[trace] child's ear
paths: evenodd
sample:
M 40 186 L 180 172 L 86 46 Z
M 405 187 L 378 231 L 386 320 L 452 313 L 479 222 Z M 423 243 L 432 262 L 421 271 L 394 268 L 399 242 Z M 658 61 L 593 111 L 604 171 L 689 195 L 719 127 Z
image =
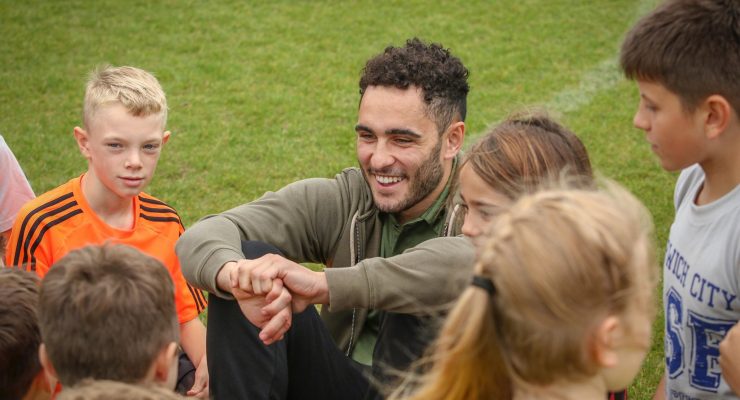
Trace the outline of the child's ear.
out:
M 620 319 L 615 316 L 608 316 L 596 328 L 593 339 L 591 343 L 592 348 L 590 349 L 596 363 L 599 367 L 607 368 L 616 366 L 619 361 L 617 345 L 621 339 L 620 337 L 622 328 Z
M 729 103 L 726 98 L 720 95 L 711 95 L 704 101 L 702 105 L 705 109 L 706 113 L 705 121 L 704 122 L 706 135 L 708 139 L 716 139 L 725 131 L 729 124 L 733 114 L 732 107 Z
M 174 389 L 175 383 L 177 377 L 178 359 L 178 346 L 176 342 L 171 342 L 160 350 L 156 357 L 152 366 L 153 380 L 157 385 L 163 386 L 169 389 Z
M 54 384 L 55 386 L 58 379 L 56 371 L 49 358 L 46 349 L 45 344 L 41 343 L 39 347 L 39 360 L 45 374 L 50 385 Z
M 169 140 L 171 133 L 170 131 L 165 131 L 163 135 L 162 142 L 162 144 L 165 144 Z
M 79 127 L 75 127 L 73 131 L 76 141 L 81 152 L 86 159 L 90 159 L 89 142 L 89 134 L 83 129 Z

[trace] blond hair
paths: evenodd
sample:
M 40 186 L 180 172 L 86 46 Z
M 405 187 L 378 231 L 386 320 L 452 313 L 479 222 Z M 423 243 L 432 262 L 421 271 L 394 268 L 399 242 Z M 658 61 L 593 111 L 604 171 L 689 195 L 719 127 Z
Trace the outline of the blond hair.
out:
M 466 289 L 450 314 L 426 361 L 425 375 L 410 378 L 394 395 L 396 399 L 412 391 L 411 399 L 511 399 L 513 381 L 547 385 L 561 379 L 576 379 L 595 374 L 598 367 L 587 349 L 588 336 L 599 322 L 609 315 L 624 316 L 636 310 L 653 312 L 652 294 L 656 283 L 656 273 L 651 219 L 645 207 L 626 190 L 610 184 L 607 190 L 572 189 L 552 189 L 523 197 L 492 223 L 491 230 L 475 268 L 476 274 L 492 279 L 495 289 L 493 296 L 475 286 Z
M 65 388 L 56 399 L 59 400 L 176 400 L 185 398 L 170 390 L 152 385 L 147 385 L 133 384 L 107 380 L 85 380 L 80 383 L 70 388 Z
M 94 70 L 89 77 L 86 87 L 83 109 L 83 121 L 85 129 L 89 131 L 92 119 L 101 107 L 115 103 L 123 105 L 132 116 L 142 117 L 159 114 L 162 119 L 162 126 L 166 126 L 167 114 L 167 103 L 165 94 L 157 79 L 150 73 L 138 68 L 127 66 L 116 67 L 105 65 Z

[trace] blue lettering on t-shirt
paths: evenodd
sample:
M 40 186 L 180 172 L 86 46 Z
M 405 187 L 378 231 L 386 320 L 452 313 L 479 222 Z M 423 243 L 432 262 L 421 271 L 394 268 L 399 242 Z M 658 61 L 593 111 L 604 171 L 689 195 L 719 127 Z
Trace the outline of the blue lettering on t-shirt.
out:
M 665 321 L 666 332 L 665 339 L 666 365 L 669 377 L 674 378 L 680 375 L 683 371 L 684 362 L 683 357 L 683 353 L 684 345 L 680 334 L 682 325 L 683 308 L 681 296 L 674 288 L 670 288 L 666 296 L 665 303 L 666 304 Z
M 722 292 L 726 305 L 725 303 L 725 308 L 728 312 L 733 310 L 732 306 L 732 302 L 737 298 L 737 296 L 728 292 L 727 290 L 723 289 L 722 288 Z
M 672 272 L 681 283 L 684 288 L 686 284 L 686 280 L 690 267 L 689 263 L 684 258 L 672 245 L 670 241 L 667 244 L 665 260 L 664 262 L 666 269 Z
M 690 368 L 690 375 L 689 382 L 691 386 L 705 391 L 716 392 L 720 384 L 721 371 L 719 367 L 718 359 L 719 355 L 719 344 L 722 339 L 730 328 L 734 325 L 734 321 L 723 320 L 706 317 L 689 310 L 688 313 L 688 326 L 692 329 L 694 341 L 693 345 L 694 349 L 694 355 L 693 364 Z

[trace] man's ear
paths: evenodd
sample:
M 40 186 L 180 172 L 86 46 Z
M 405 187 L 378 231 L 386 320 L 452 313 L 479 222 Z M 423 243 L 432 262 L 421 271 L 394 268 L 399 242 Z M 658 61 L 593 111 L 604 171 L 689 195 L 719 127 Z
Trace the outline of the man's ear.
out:
M 445 142 L 444 151 L 444 159 L 453 159 L 460 151 L 464 142 L 465 132 L 465 123 L 461 121 L 458 121 L 451 124 L 442 138 Z
M 45 344 L 41 343 L 39 347 L 39 359 L 40 363 L 49 382 L 57 382 L 58 378 L 56 371 L 49 358 L 46 349 Z
M 733 114 L 732 107 L 724 96 L 718 95 L 712 95 L 705 99 L 704 102 L 699 106 L 705 111 L 704 116 L 705 134 L 708 139 L 715 139 L 721 136 L 725 131 L 729 124 Z
M 594 360 L 598 366 L 605 368 L 613 367 L 617 365 L 619 361 L 617 346 L 621 339 L 622 329 L 622 324 L 619 318 L 615 316 L 607 316 L 596 328 L 590 343 L 591 349 L 589 349 L 594 358 Z
M 153 382 L 158 385 L 163 386 L 169 389 L 173 389 L 175 383 L 178 363 L 177 362 L 178 358 L 177 351 L 178 346 L 176 342 L 170 342 L 159 351 L 151 367 L 151 377 Z
M 79 127 L 75 127 L 73 131 L 74 132 L 74 136 L 78 145 L 80 151 L 87 160 L 91 159 L 89 148 L 89 136 L 88 132 L 83 129 Z
M 171 132 L 169 131 L 165 131 L 163 135 L 162 142 L 163 145 L 166 144 L 169 139 L 171 135 Z

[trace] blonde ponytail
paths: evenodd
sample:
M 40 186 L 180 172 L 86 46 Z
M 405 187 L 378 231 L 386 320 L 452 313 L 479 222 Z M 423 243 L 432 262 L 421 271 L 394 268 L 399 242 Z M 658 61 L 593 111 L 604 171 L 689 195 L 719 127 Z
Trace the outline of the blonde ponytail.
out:
M 464 292 L 447 318 L 438 339 L 418 366 L 425 374 L 421 376 L 410 375 L 402 386 L 391 395 L 390 399 L 398 399 L 413 392 L 408 399 L 413 400 L 511 399 L 511 387 L 498 345 L 491 345 L 491 340 L 496 338 L 495 327 L 489 294 L 480 288 L 470 287 Z

